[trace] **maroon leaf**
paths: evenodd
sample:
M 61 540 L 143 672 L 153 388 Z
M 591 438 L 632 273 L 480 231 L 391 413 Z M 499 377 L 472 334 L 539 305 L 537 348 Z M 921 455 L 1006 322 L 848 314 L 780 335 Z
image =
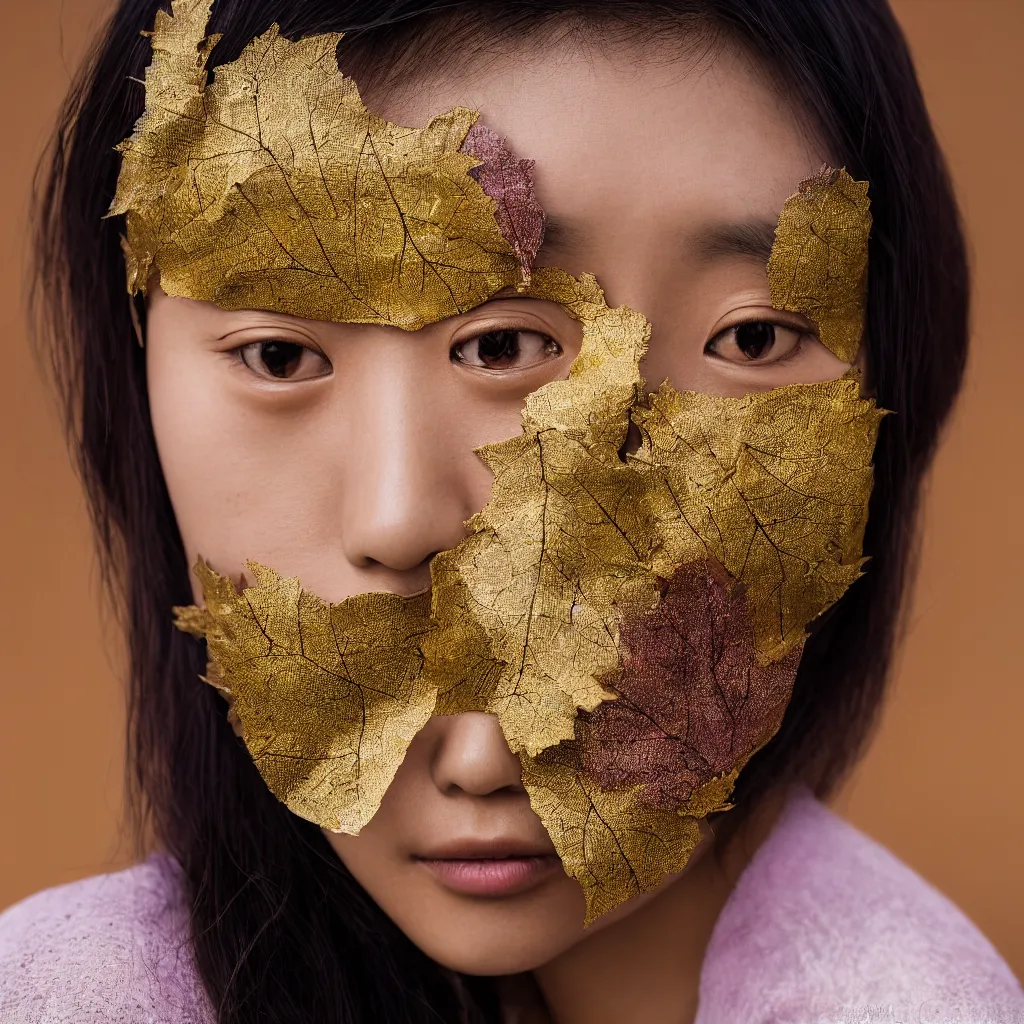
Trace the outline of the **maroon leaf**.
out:
M 717 563 L 699 562 L 682 566 L 664 586 L 661 602 L 644 616 L 620 627 L 624 663 L 614 688 L 620 696 L 581 716 L 577 732 L 583 768 L 594 774 L 603 790 L 642 784 L 647 802 L 662 809 L 678 808 L 703 784 L 739 765 L 769 739 L 777 729 L 791 693 L 802 645 L 776 663 L 761 667 L 757 661 L 752 624 L 743 587 L 735 583 Z
M 478 122 L 471 127 L 461 147 L 462 151 L 480 160 L 481 164 L 469 172 L 496 204 L 496 219 L 502 234 L 513 248 L 520 261 L 524 282 L 529 283 L 533 265 L 543 238 L 544 228 L 544 215 L 535 194 L 532 172 L 534 161 L 518 159 L 496 132 Z

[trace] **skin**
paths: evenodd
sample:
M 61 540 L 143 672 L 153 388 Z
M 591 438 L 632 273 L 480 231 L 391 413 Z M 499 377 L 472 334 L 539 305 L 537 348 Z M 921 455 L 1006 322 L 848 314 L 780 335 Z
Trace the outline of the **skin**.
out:
M 228 312 L 206 303 L 168 297 L 154 286 L 146 325 L 151 414 L 163 468 L 189 558 L 202 554 L 218 571 L 240 575 L 248 558 L 270 565 L 332 602 L 373 589 L 411 594 L 427 588 L 431 555 L 456 544 L 465 534 L 464 522 L 487 502 L 492 479 L 472 449 L 517 434 L 524 396 L 566 372 L 580 344 L 579 326 L 555 304 L 519 298 L 500 299 L 412 334 L 390 328 L 321 323 L 255 311 Z M 612 305 L 625 303 L 644 312 L 654 327 L 646 379 L 716 394 L 741 395 L 790 383 L 835 379 L 847 368 L 815 339 L 806 320 L 771 310 L 764 266 L 772 230 L 785 199 L 829 157 L 800 119 L 739 53 L 727 48 L 703 62 L 645 60 L 623 44 L 574 51 L 561 44 L 556 54 L 542 47 L 401 92 L 366 96 L 369 106 L 397 123 L 419 125 L 456 104 L 477 108 L 518 154 L 535 159 L 538 194 L 551 222 L 540 263 L 596 274 Z M 769 801 L 725 848 L 714 850 L 710 832 L 683 874 L 618 908 L 584 932 L 582 894 L 556 863 L 525 891 L 500 897 L 455 894 L 422 861 L 476 843 L 503 842 L 522 852 L 551 857 L 552 847 L 521 786 L 519 768 L 493 717 L 475 713 L 432 720 L 417 737 L 377 814 L 360 836 L 329 835 L 336 851 L 358 880 L 415 943 L 443 965 L 470 973 L 511 975 L 532 971 L 553 1020 L 566 1024 L 638 1020 L 679 1024 L 695 1015 L 701 962 L 716 919 L 744 865 L 772 824 L 778 805 Z M 743 353 L 732 327 L 747 320 L 779 324 L 774 345 L 754 360 Z M 498 330 L 518 331 L 519 355 L 514 360 L 485 360 Z

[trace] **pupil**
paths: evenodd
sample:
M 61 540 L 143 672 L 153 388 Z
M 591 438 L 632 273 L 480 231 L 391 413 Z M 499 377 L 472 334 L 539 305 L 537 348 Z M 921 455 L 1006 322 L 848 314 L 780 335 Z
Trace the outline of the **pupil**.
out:
M 478 340 L 478 352 L 481 360 L 490 363 L 507 362 L 513 360 L 518 354 L 518 332 L 505 330 L 490 332 L 481 336 Z
M 775 325 L 768 322 L 749 322 L 737 326 L 735 330 L 736 343 L 745 356 L 749 359 L 758 359 L 773 347 L 775 339 Z
M 269 373 L 273 376 L 279 378 L 285 378 L 291 376 L 297 369 L 301 360 L 303 351 L 302 346 L 295 343 L 273 341 L 263 343 L 260 355 L 263 363 Z

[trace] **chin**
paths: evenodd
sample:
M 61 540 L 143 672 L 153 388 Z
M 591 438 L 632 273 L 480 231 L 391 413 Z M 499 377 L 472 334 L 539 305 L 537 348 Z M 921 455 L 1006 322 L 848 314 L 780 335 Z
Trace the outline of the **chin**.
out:
M 433 886 L 433 891 L 405 892 L 405 900 L 396 892 L 371 894 L 406 936 L 431 959 L 452 970 L 470 975 L 497 976 L 516 974 L 534 970 L 558 956 L 584 937 L 584 901 L 578 886 L 564 875 L 532 892 L 503 898 L 469 897 L 445 892 Z
M 446 927 L 443 923 L 429 929 L 403 928 L 408 937 L 430 958 L 445 967 L 463 974 L 478 976 L 502 976 L 520 974 L 538 969 L 575 944 L 583 934 L 582 918 L 574 923 L 559 921 L 546 921 L 533 915 L 531 919 L 515 913 L 499 913 L 483 915 L 489 920 L 474 923 L 467 928 L 461 923 L 453 922 Z

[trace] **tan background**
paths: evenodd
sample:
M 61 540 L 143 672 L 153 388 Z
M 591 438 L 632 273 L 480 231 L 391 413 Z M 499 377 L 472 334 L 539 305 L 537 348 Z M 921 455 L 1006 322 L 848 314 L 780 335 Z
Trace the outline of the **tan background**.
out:
M 910 627 L 887 712 L 873 749 L 837 803 L 850 819 L 887 845 L 962 906 L 992 939 L 1019 974 L 1024 974 L 1024 742 L 1024 672 L 1021 667 L 1024 560 L 1024 435 L 1022 299 L 1024 124 L 1024 0 L 896 0 L 895 7 L 912 43 L 930 107 L 950 159 L 970 232 L 976 273 L 975 344 L 966 395 L 932 477 L 921 572 Z M 3 159 L 0 165 L 0 336 L 5 354 L 0 367 L 0 568 L 0 908 L 38 889 L 126 863 L 127 848 L 119 829 L 122 728 L 116 633 L 104 624 L 83 504 L 60 439 L 54 408 L 28 353 L 21 300 L 26 249 L 25 200 L 35 160 L 74 67 L 108 0 L 2 0 L 4 30 L 0 39 L 0 101 Z

